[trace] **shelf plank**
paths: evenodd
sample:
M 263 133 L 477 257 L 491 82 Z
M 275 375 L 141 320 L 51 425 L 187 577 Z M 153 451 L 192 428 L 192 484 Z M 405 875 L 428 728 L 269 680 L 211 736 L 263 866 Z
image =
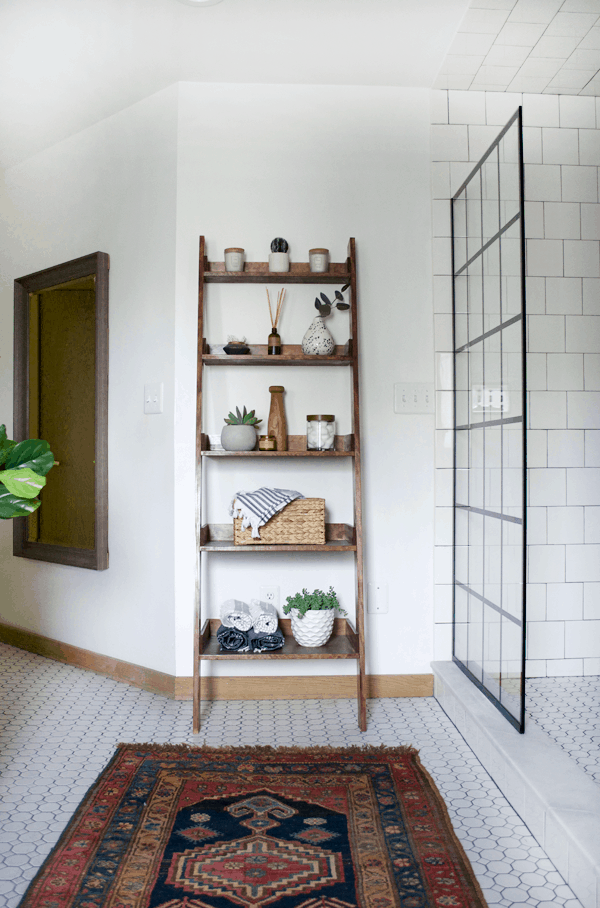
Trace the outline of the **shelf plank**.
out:
M 358 659 L 359 653 L 356 635 L 347 619 L 336 619 L 333 633 L 326 645 L 319 647 L 305 647 L 298 644 L 292 636 L 290 619 L 280 619 L 279 625 L 284 635 L 285 642 L 283 648 L 269 653 L 237 653 L 221 650 L 216 633 L 221 623 L 219 619 L 208 619 L 202 627 L 200 660 L 260 660 L 303 659 Z
M 226 552 L 230 553 L 259 552 L 308 552 L 313 553 L 350 552 L 356 551 L 355 533 L 353 527 L 347 524 L 325 524 L 326 542 L 322 544 L 308 544 L 302 545 L 280 544 L 260 545 L 262 544 L 236 545 L 233 541 L 233 523 L 229 524 L 211 524 L 203 526 L 201 531 L 199 552 Z
M 246 262 L 243 272 L 226 272 L 224 262 L 211 262 L 205 261 L 204 276 L 204 281 L 208 283 L 271 283 L 282 284 L 293 283 L 316 284 L 341 284 L 350 283 L 351 277 L 347 263 L 330 263 L 328 272 L 322 273 L 311 272 L 309 264 L 304 262 L 291 262 L 289 272 L 270 272 L 268 262 Z
M 202 361 L 205 365 L 214 366 L 246 366 L 250 365 L 287 366 L 348 366 L 353 364 L 354 360 L 352 353 L 352 340 L 345 344 L 336 346 L 333 355 L 305 355 L 300 344 L 284 344 L 280 355 L 269 355 L 267 344 L 248 344 L 250 352 L 246 354 L 230 355 L 224 353 L 222 344 L 209 345 L 204 341 Z
M 209 449 L 209 437 L 203 432 L 201 456 L 220 457 L 317 457 L 354 457 L 354 434 L 342 435 L 335 435 L 334 440 L 334 449 L 325 451 L 307 450 L 307 442 L 306 435 L 287 435 L 287 451 L 264 451 L 256 449 L 249 451 L 240 452 Z

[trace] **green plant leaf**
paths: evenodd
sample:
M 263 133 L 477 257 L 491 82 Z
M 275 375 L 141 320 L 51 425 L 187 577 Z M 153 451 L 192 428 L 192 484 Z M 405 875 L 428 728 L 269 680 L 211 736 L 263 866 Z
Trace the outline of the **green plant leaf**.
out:
M 40 439 L 28 439 L 14 445 L 6 461 L 6 469 L 13 469 L 30 465 L 39 458 L 50 451 L 50 446 L 48 442 Z M 47 468 L 46 473 L 53 464 L 55 458 L 52 458 L 52 462 Z
M 236 411 L 237 417 L 239 422 L 242 423 L 243 419 L 242 415 L 239 409 L 240 408 L 236 406 Z
M 4 424 L 0 426 L 0 466 L 6 461 L 12 449 L 17 444 L 13 441 L 7 438 L 6 427 Z
M 325 304 L 330 305 L 331 305 L 331 302 L 327 296 L 323 293 L 320 294 L 321 299 Z
M 37 497 L 40 491 L 46 484 L 46 478 L 30 469 L 21 467 L 16 469 L 8 470 L 0 472 L 0 482 L 14 495 L 20 498 L 24 498 L 31 499 Z
M 331 307 L 330 305 L 320 304 L 318 308 L 319 308 L 320 315 L 323 317 L 327 317 L 331 312 Z
M 0 484 L 0 519 L 8 519 L 20 516 L 28 516 L 32 513 L 39 507 L 41 503 L 39 499 L 26 499 L 14 495 L 6 488 Z
M 335 293 L 336 300 L 337 299 L 341 301 L 345 301 L 344 300 L 343 294 L 340 291 L 336 290 Z
M 244 405 L 243 410 L 243 414 L 244 420 L 247 414 L 247 409 L 245 405 Z M 254 411 L 251 412 L 254 413 Z
M 350 305 L 346 303 L 338 303 L 337 305 L 337 309 L 341 311 L 350 309 Z
M 348 283 L 341 288 L 341 291 L 342 293 L 346 291 L 350 286 L 350 284 Z

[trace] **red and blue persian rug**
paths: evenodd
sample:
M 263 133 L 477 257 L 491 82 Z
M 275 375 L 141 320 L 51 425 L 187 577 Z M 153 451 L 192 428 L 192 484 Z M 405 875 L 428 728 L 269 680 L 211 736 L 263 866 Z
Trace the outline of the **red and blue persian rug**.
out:
M 486 904 L 468 861 L 454 833 L 444 802 L 413 748 L 242 748 L 222 749 L 120 744 L 110 763 L 92 787 L 23 898 L 20 908 L 268 908 L 484 908 Z

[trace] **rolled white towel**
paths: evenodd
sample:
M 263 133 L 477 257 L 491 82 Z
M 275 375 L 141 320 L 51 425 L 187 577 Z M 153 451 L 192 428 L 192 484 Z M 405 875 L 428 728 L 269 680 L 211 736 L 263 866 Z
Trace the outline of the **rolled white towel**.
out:
M 231 627 L 244 632 L 249 631 L 253 625 L 253 617 L 248 605 L 240 600 L 230 599 L 223 603 L 220 610 L 222 624 L 227 627 Z
M 277 612 L 273 604 L 255 599 L 253 599 L 250 606 L 253 619 L 253 629 L 258 634 L 274 634 L 278 628 L 278 617 Z

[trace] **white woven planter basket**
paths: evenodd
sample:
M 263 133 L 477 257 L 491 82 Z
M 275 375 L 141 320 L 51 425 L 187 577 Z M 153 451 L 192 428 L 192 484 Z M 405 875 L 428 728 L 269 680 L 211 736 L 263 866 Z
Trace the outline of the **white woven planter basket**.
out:
M 329 639 L 332 633 L 335 614 L 335 609 L 307 611 L 303 617 L 299 617 L 296 609 L 291 610 L 291 627 L 294 638 L 300 646 L 315 647 L 324 645 Z

